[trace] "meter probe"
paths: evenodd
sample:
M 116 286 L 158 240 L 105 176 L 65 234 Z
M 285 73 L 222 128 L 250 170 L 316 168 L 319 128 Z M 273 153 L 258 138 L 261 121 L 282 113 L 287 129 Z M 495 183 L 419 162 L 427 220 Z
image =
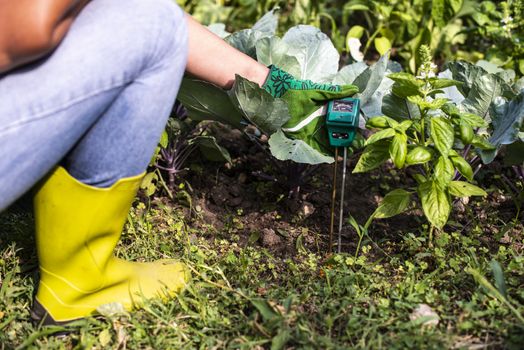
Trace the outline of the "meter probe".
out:
M 335 214 L 336 189 L 339 148 L 343 147 L 343 161 L 339 219 L 337 252 L 341 253 L 341 234 L 343 222 L 343 212 L 347 158 L 347 149 L 353 141 L 359 126 L 360 104 L 360 100 L 355 98 L 346 98 L 328 101 L 326 115 L 326 124 L 328 135 L 330 145 L 335 148 L 335 160 L 333 168 L 333 182 L 329 241 L 329 251 L 332 252 L 333 246 L 333 238 Z

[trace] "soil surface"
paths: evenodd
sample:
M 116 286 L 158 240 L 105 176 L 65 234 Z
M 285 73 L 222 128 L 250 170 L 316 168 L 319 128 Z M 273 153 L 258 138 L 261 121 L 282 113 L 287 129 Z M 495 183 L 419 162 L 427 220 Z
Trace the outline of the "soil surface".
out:
M 237 236 L 240 245 L 257 244 L 266 248 L 275 254 L 291 254 L 304 247 L 319 252 L 328 252 L 333 172 L 333 165 L 326 165 L 301 167 L 289 162 L 276 161 L 267 151 L 267 140 L 263 136 L 253 141 L 252 129 L 245 132 L 218 125 L 213 126 L 219 144 L 229 150 L 233 162 L 226 164 L 210 162 L 194 157 L 195 161 L 187 165 L 190 170 L 180 179 L 189 184 L 186 188 L 191 200 L 179 200 L 174 202 L 178 205 L 185 203 L 187 220 L 214 240 L 218 233 L 228 233 Z M 373 172 L 364 174 L 351 174 L 359 155 L 350 156 L 348 163 L 344 207 L 344 222 L 342 232 L 341 252 L 354 252 L 358 238 L 356 232 L 347 222 L 350 213 L 362 226 L 386 194 L 396 188 L 405 188 L 416 185 L 405 172 L 394 169 L 392 165 L 386 165 Z M 451 218 L 446 230 L 468 231 L 476 219 L 485 222 L 498 221 L 502 224 L 513 220 L 518 212 L 515 199 L 499 191 L 500 184 L 494 183 L 487 199 L 456 200 Z M 402 240 L 407 233 L 420 234 L 421 229 L 426 223 L 418 204 L 414 202 L 408 212 L 386 220 L 376 220 L 371 227 L 370 236 L 374 242 Z M 496 225 L 486 224 L 483 228 L 486 234 L 484 239 L 492 242 L 494 248 L 500 243 L 519 244 L 516 237 L 524 231 L 522 223 L 517 223 L 513 229 L 502 233 Z M 502 168 L 500 164 L 494 163 L 479 173 L 483 186 L 491 185 L 495 174 L 510 170 Z M 333 241 L 337 242 L 339 201 L 337 196 Z M 340 183 L 342 165 L 339 161 L 338 179 Z M 300 182 L 302 174 L 311 174 Z M 495 215 L 497 220 L 487 220 Z

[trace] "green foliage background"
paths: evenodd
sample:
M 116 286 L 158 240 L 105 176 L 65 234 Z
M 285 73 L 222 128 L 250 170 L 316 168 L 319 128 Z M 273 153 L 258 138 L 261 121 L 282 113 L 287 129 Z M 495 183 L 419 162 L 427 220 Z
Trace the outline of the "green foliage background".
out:
M 298 24 L 310 24 L 321 28 L 323 32 L 328 33 L 340 52 L 349 52 L 347 39 L 354 36 L 362 38 L 366 58 L 373 59 L 377 53 L 382 54 L 385 48 L 393 48 L 393 58 L 398 57 L 411 72 L 415 72 L 420 62 L 417 53 L 421 45 L 427 45 L 431 47 L 435 56 L 442 62 L 452 59 L 466 59 L 472 62 L 483 59 L 502 67 L 514 69 L 519 76 L 524 75 L 524 6 L 521 0 L 499 1 L 452 0 L 353 0 L 349 1 L 331 0 L 319 0 L 265 1 L 245 0 L 214 1 L 210 0 L 188 1 L 176 1 L 202 23 L 225 23 L 231 32 L 251 27 L 253 23 L 274 7 L 280 7 L 282 14 L 279 26 L 279 34 Z

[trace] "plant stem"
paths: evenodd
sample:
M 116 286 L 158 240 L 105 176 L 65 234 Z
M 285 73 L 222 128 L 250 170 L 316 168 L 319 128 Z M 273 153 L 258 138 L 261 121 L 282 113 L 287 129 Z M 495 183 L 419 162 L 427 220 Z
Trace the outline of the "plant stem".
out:
M 420 123 L 421 131 L 421 138 L 422 146 L 426 146 L 426 140 L 425 129 L 425 125 L 426 113 L 423 113 L 421 109 L 421 125 Z M 426 99 L 426 97 L 423 98 Z
M 276 160 L 276 158 L 272 156 L 270 152 L 262 145 L 256 137 L 252 136 L 244 130 L 243 129 L 243 134 L 252 142 L 254 142 L 257 147 L 264 153 L 273 165 L 277 168 L 280 173 L 284 173 L 284 170 L 280 163 Z
M 363 232 L 360 236 L 359 234 L 359 239 L 356 250 L 354 258 L 357 259 L 359 254 L 360 249 L 362 240 L 364 235 L 364 234 Z
M 366 45 L 364 49 L 363 53 L 364 57 L 368 51 L 371 44 L 375 38 L 380 32 L 383 26 L 382 23 L 380 23 L 377 29 L 371 36 L 366 43 Z
M 518 177 L 522 180 L 524 180 L 524 166 L 514 166 L 512 167 Z
M 501 177 L 503 180 L 511 190 L 515 192 L 516 195 L 518 195 L 520 191 L 519 190 L 512 182 L 510 179 L 509 180 L 505 174 L 501 174 Z
M 166 184 L 164 180 L 160 171 L 161 170 L 157 168 L 155 171 L 156 171 L 160 182 L 162 186 L 166 191 L 170 199 L 173 200 L 174 198 L 172 193 L 168 186 Z

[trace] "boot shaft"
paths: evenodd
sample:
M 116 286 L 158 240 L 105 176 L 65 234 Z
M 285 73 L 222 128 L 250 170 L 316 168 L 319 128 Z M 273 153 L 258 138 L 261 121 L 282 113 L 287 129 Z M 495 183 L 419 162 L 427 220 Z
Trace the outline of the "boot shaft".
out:
M 120 237 L 122 228 L 125 223 L 129 209 L 133 201 L 141 179 L 142 175 L 131 178 L 122 179 L 109 188 L 97 188 L 81 183 L 68 174 L 64 168 L 58 166 L 42 183 L 37 189 L 34 199 L 36 238 L 36 242 L 42 277 L 47 274 L 72 275 L 78 276 L 78 281 L 69 281 L 88 287 L 86 282 L 78 272 L 83 270 L 87 276 L 96 271 L 103 271 L 112 257 L 113 251 Z

